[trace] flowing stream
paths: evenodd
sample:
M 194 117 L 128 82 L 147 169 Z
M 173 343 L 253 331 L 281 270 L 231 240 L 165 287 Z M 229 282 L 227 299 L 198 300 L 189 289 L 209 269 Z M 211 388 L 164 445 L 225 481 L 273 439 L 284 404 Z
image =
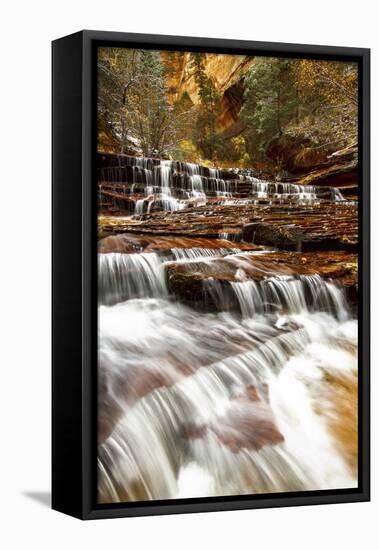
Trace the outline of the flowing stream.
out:
M 357 381 L 357 325 L 341 288 L 317 275 L 296 276 L 285 273 L 268 273 L 258 281 L 246 278 L 245 263 L 259 257 L 259 252 L 248 252 L 233 248 L 183 248 L 179 246 L 165 251 L 98 254 L 99 314 L 99 417 L 98 496 L 100 503 L 344 488 L 357 486 L 356 467 L 348 455 L 349 437 L 341 428 L 346 420 L 342 415 L 350 389 L 355 392 Z M 181 207 L 181 201 L 206 198 L 211 193 L 233 199 L 233 180 L 224 179 L 218 170 L 209 168 L 206 174 L 196 165 L 166 161 L 157 164 L 149 159 L 136 159 L 131 165 L 134 185 L 141 184 L 150 199 L 140 198 L 136 204 L 136 214 L 146 211 L 149 203 L 160 199 L 163 211 Z M 173 264 L 208 266 L 220 259 L 238 268 L 239 278 L 223 285 L 211 277 L 203 281 L 204 298 L 211 300 L 212 307 L 204 310 L 181 303 L 169 290 L 167 268 Z M 258 181 L 244 174 L 252 192 L 247 199 L 279 195 L 281 201 L 295 195 L 300 200 L 316 200 L 319 189 Z M 114 167 L 112 177 L 120 182 L 125 174 Z M 333 190 L 333 200 L 343 200 L 338 190 Z
M 278 203 L 317 204 L 320 198 L 327 197 L 334 201 L 344 201 L 343 197 L 338 188 L 297 185 L 292 183 L 270 182 L 255 177 L 250 170 L 246 170 L 241 175 L 235 170 L 221 170 L 204 167 L 193 163 L 165 160 L 121 156 L 115 159 L 115 165 L 99 168 L 98 172 L 99 190 L 99 203 L 105 203 L 111 196 L 110 208 L 125 210 L 138 215 L 151 212 L 152 208 L 167 211 L 181 210 L 192 204 L 205 204 L 209 198 L 218 198 L 227 204 L 256 204 L 260 201 L 268 201 Z
M 274 277 L 261 284 L 250 281 L 231 283 L 241 311 L 218 311 L 214 313 L 200 313 L 175 301 L 166 288 L 164 267 L 168 259 L 153 253 L 140 254 L 103 254 L 99 256 L 100 300 L 113 305 L 99 305 L 100 338 L 99 357 L 101 387 L 99 413 L 115 417 L 113 431 L 99 448 L 99 494 L 102 501 L 116 501 L 317 489 L 354 486 L 354 477 L 327 426 L 334 413 L 322 380 L 328 374 L 354 382 L 356 367 L 356 322 L 350 317 L 342 291 L 331 283 L 312 276 L 300 278 Z M 199 251 L 172 250 L 172 257 L 199 256 Z M 217 256 L 213 249 L 206 261 Z

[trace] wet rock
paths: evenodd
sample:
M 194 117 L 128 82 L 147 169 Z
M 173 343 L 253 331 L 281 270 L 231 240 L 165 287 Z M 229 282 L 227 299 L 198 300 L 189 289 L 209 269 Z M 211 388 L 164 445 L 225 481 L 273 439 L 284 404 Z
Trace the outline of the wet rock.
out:
M 284 437 L 277 425 L 269 401 L 269 389 L 267 384 L 260 384 L 259 387 L 251 385 L 246 387 L 245 391 L 231 400 L 231 405 L 224 414 L 219 416 L 210 424 L 197 425 L 192 423 L 187 424 L 183 429 L 182 436 L 189 440 L 205 438 L 209 434 L 215 435 L 220 446 L 225 446 L 235 454 L 244 449 L 258 451 L 266 446 L 274 446 L 284 442 Z
M 242 230 L 242 237 L 244 241 L 251 241 L 258 245 L 265 245 L 287 250 L 317 251 L 322 250 L 346 250 L 353 251 L 357 250 L 358 236 L 358 222 L 355 207 L 345 206 L 333 208 L 320 206 L 313 209 L 302 209 L 294 210 L 290 218 L 291 224 L 286 223 L 285 216 L 278 215 L 280 211 L 271 210 L 271 214 L 265 215 L 265 221 L 245 225 Z
M 357 372 L 352 372 L 350 376 L 343 375 L 337 370 L 324 373 L 324 379 L 326 383 L 326 393 L 330 398 L 330 409 L 326 410 L 320 407 L 319 413 L 325 417 L 331 431 L 336 439 L 337 444 L 346 459 L 353 474 L 357 476 L 358 462 L 358 406 L 357 391 L 358 379 Z M 358 351 L 355 349 L 348 351 L 355 353 Z
M 126 408 L 132 406 L 142 397 L 158 388 L 172 385 L 174 381 L 173 377 L 164 372 L 155 371 L 151 369 L 142 367 L 137 370 L 133 370 L 126 376 L 119 375 L 116 380 L 112 380 L 100 364 L 100 370 L 98 394 L 98 407 L 99 411 L 98 426 L 98 443 L 101 444 L 111 435 L 119 420 Z M 190 373 L 181 368 L 181 374 L 187 375 Z
M 180 435 L 185 438 L 188 439 L 200 439 L 205 437 L 207 432 L 207 427 L 204 425 L 199 426 L 199 425 L 192 423 L 188 423 L 183 426 L 183 427 Z
M 286 229 L 285 233 L 288 237 L 281 239 L 283 249 L 286 242 L 294 250 L 294 244 L 291 239 L 297 240 L 303 231 L 304 235 L 301 240 L 302 250 L 357 250 L 358 236 L 358 221 L 357 206 L 353 204 L 335 203 L 322 203 L 317 205 L 243 204 L 222 204 L 201 206 L 169 213 L 161 212 L 143 216 L 143 219 L 122 219 L 100 220 L 99 224 L 102 230 L 117 233 L 139 234 L 139 236 L 163 237 L 177 237 L 218 239 L 226 232 L 237 236 L 242 233 L 244 227 L 254 223 L 266 224 L 277 227 L 290 226 L 297 229 Z M 252 237 L 252 231 L 249 237 L 245 230 L 245 239 Z M 273 246 L 270 242 L 262 243 L 268 246 Z
M 212 302 L 209 301 L 204 290 L 203 281 L 208 278 L 205 269 L 205 265 L 200 263 L 193 264 L 191 269 L 186 264 L 182 265 L 175 263 L 170 263 L 166 268 L 168 289 L 177 299 L 186 304 L 192 304 L 197 303 L 204 309 L 211 309 Z M 228 279 L 226 274 L 219 273 L 218 281 L 222 284 L 223 281 L 232 280 L 233 275 Z
M 270 415 L 268 407 L 264 405 L 255 404 L 236 410 L 233 415 L 229 418 L 225 427 L 221 430 L 216 431 L 220 443 L 230 448 L 232 452 L 236 453 L 243 449 L 251 449 L 257 451 L 268 445 L 276 445 L 284 441 L 284 437 Z
M 139 235 L 131 233 L 123 233 L 115 235 L 110 235 L 99 240 L 98 245 L 98 253 L 109 253 L 116 252 L 120 253 L 149 252 L 162 252 L 169 251 L 176 248 L 187 249 L 193 248 L 216 249 L 235 249 L 236 247 L 242 251 L 251 251 L 261 248 L 251 243 L 238 243 L 238 246 L 234 241 L 225 239 L 197 238 L 181 237 L 157 236 L 145 234 Z
M 216 258 L 209 261 L 203 261 L 183 263 L 170 262 L 166 267 L 167 280 L 169 290 L 176 298 L 184 303 L 212 311 L 215 307 L 215 302 L 219 296 L 223 299 L 222 309 L 237 309 L 238 305 L 234 294 L 231 290 L 230 283 L 245 280 L 262 281 L 268 278 L 280 275 L 299 277 L 303 275 L 318 275 L 327 280 L 332 280 L 346 289 L 350 304 L 357 304 L 358 271 L 356 255 L 344 251 L 308 253 L 278 251 L 274 252 L 260 253 L 256 255 L 238 255 L 227 258 Z
M 111 235 L 100 240 L 98 244 L 98 253 L 132 253 L 142 251 L 149 245 L 149 240 L 141 238 L 131 235 L 119 235 L 115 236 Z
M 243 226 L 242 239 L 249 242 L 281 248 L 293 249 L 298 250 L 301 246 L 301 244 L 305 237 L 305 233 L 298 226 L 292 225 L 279 225 L 281 226 L 265 223 L 254 223 Z
M 270 403 L 268 384 L 263 383 L 258 386 L 250 385 L 246 387 L 245 392 L 240 395 L 236 396 L 232 402 L 232 406 L 228 414 L 218 420 L 218 425 L 214 430 L 220 442 L 228 447 L 234 452 L 238 452 L 242 449 L 249 449 L 257 451 L 268 445 L 277 445 L 285 440 L 277 425 Z

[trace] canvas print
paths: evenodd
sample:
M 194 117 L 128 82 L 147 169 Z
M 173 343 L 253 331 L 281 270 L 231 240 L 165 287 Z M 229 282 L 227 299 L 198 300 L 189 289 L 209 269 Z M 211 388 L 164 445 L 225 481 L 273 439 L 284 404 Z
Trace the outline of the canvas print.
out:
M 244 495 L 295 493 L 357 487 L 358 437 L 357 411 L 358 269 L 358 64 L 325 59 L 236 55 L 209 52 L 154 50 L 101 46 L 97 52 L 97 140 L 96 169 L 98 244 L 98 338 L 97 384 L 98 408 L 97 501 L 102 504 Z

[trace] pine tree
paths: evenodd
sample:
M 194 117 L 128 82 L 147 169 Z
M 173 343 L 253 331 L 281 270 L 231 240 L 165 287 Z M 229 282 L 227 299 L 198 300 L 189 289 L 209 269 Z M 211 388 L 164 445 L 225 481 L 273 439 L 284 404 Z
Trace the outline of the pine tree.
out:
M 188 114 L 183 108 L 179 109 L 169 103 L 165 70 L 159 51 L 141 50 L 132 50 L 121 48 L 102 48 L 99 53 L 98 67 L 99 71 L 98 92 L 98 114 L 99 128 L 104 133 L 111 134 L 113 149 L 117 152 L 124 153 L 133 141 L 134 147 L 139 146 L 143 155 L 149 157 L 166 157 L 176 150 L 178 144 L 183 137 L 184 129 L 188 123 Z
M 126 119 L 126 115 L 128 106 L 128 101 L 139 79 L 138 60 L 138 54 L 137 50 L 121 48 L 99 48 L 98 55 L 98 98 L 97 107 L 98 111 L 99 145 L 99 149 L 103 148 L 102 139 L 117 152 L 123 153 L 127 143 L 129 130 Z
M 213 82 L 207 75 L 205 71 L 204 64 L 205 54 L 199 53 L 192 53 L 190 62 L 191 66 L 194 70 L 195 79 L 198 89 L 198 94 L 200 101 L 200 107 L 193 133 L 194 141 L 206 159 L 213 159 L 217 155 L 217 151 L 220 146 L 221 141 L 217 134 L 217 126 L 216 128 L 217 117 L 220 112 L 220 97 Z
M 241 117 L 247 127 L 246 136 L 250 144 L 250 149 L 257 151 L 263 156 L 268 143 L 276 136 L 280 136 L 289 122 L 298 115 L 299 103 L 299 97 L 293 82 L 290 59 L 260 57 L 255 61 L 246 77 L 245 83 L 244 104 L 241 110 Z

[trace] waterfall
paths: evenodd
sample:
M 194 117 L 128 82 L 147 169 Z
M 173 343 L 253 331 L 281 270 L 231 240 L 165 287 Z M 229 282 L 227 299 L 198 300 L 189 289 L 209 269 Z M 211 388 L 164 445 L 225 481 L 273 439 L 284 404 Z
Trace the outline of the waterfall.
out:
M 339 488 L 356 486 L 356 478 L 328 426 L 336 420 L 332 404 L 333 384 L 326 392 L 324 378 L 343 379 L 345 384 L 356 385 L 357 324 L 349 311 L 342 289 L 317 275 L 299 276 L 267 273 L 259 282 L 247 278 L 246 265 L 256 253 L 242 253 L 239 249 L 177 248 L 160 253 L 99 253 L 99 333 L 99 423 L 103 428 L 98 453 L 98 496 L 100 502 L 113 502 Z M 205 281 L 220 305 L 209 314 L 181 304 L 167 289 L 166 268 L 173 263 L 198 267 L 220 261 L 238 267 L 238 279 L 222 285 L 216 280 Z M 228 306 L 233 298 L 239 307 L 234 310 Z
M 152 252 L 148 253 L 133 253 L 129 254 L 119 253 L 98 254 L 98 279 L 99 303 L 109 304 L 135 298 L 167 296 L 166 278 L 164 268 L 164 264 L 172 260 L 189 262 L 226 256 L 240 251 L 236 249 L 223 249 L 189 248 L 185 249 L 172 248 L 170 254 L 160 255 Z
M 98 171 L 98 190 L 101 219 L 126 218 L 116 228 L 123 233 L 120 247 L 116 235 L 98 256 L 98 500 L 103 503 L 347 488 L 357 486 L 356 453 L 352 452 L 357 432 L 354 405 L 358 382 L 357 361 L 358 332 L 354 309 L 349 303 L 350 297 L 339 284 L 317 274 L 326 272 L 345 281 L 345 277 L 325 268 L 324 250 L 310 261 L 307 253 L 266 250 L 249 243 L 240 227 L 257 214 L 268 224 L 272 216 L 285 224 L 297 223 L 295 217 L 316 214 L 324 203 L 327 211 L 335 201 L 348 205 L 338 188 L 264 180 L 254 170 L 211 168 L 193 163 L 119 155 L 108 157 Z M 187 209 L 182 218 L 190 225 L 183 228 L 181 209 Z M 208 213 L 212 214 L 212 226 L 208 226 Z M 318 269 L 319 254 L 323 271 Z M 234 222 L 234 209 L 239 223 Z
M 164 271 L 162 269 L 162 259 L 155 253 L 128 254 L 116 253 L 98 254 L 98 285 L 99 303 L 110 304 L 134 298 L 141 298 L 149 296 L 161 296 L 166 294 L 166 287 Z
M 143 199 L 141 199 L 136 201 L 135 210 L 135 214 L 138 215 L 142 214 L 143 212 L 145 200 Z
M 158 168 L 159 168 L 161 181 L 161 188 L 165 190 L 166 193 L 170 193 L 171 183 L 172 165 L 171 161 L 161 161 L 161 162 Z
M 209 167 L 209 172 L 210 178 L 215 179 L 219 179 L 220 175 L 220 171 L 216 169 L 210 168 Z
M 340 201 L 344 201 L 344 198 L 341 192 L 338 188 L 332 188 L 333 198 L 333 200 L 337 202 Z
M 191 177 L 190 175 L 191 186 L 192 196 L 204 196 L 203 188 L 202 183 L 202 179 L 200 175 L 192 175 Z
M 231 283 L 238 300 L 242 315 L 248 317 L 272 311 L 284 311 L 293 314 L 312 311 L 323 311 L 338 318 L 342 321 L 348 319 L 348 306 L 342 291 L 332 283 L 325 281 L 318 275 L 311 275 L 298 278 L 290 276 L 277 276 L 259 282 L 251 281 L 235 282 Z
M 266 203 L 273 204 L 296 204 L 300 205 L 319 204 L 320 200 L 328 200 L 332 202 L 345 201 L 340 189 L 331 187 L 304 185 L 282 182 L 272 182 L 260 179 L 244 171 L 209 168 L 193 163 L 137 157 L 120 156 L 110 161 L 116 164 L 99 168 L 98 173 L 98 181 L 103 190 L 102 197 L 106 197 L 108 193 L 113 193 L 112 200 L 113 208 L 140 215 L 141 202 L 138 207 L 136 203 L 141 200 L 141 195 L 149 198 L 150 210 L 176 211 L 193 204 L 205 204 L 210 198 L 228 199 L 224 204 L 235 205 Z M 113 194 L 119 192 L 121 186 L 125 200 Z
M 318 395 L 317 385 L 323 371 L 333 372 L 336 365 L 349 380 L 353 375 L 355 331 L 349 320 L 343 325 L 336 319 L 319 313 L 280 317 L 275 322 L 254 314 L 242 322 L 228 314 L 202 316 L 178 304 L 151 300 L 131 301 L 100 312 L 101 355 L 105 349 L 120 377 L 127 379 L 132 391 L 142 394 L 132 406 L 118 396 L 123 411 L 112 433 L 99 448 L 99 497 L 102 502 L 236 494 L 335 488 L 353 486 L 354 482 L 347 465 L 335 447 L 324 421 L 329 418 L 327 397 Z M 139 389 L 139 377 L 156 379 L 163 370 L 170 378 L 157 383 L 145 380 L 147 394 Z M 112 387 L 112 371 L 106 370 L 110 395 L 118 391 Z M 316 403 L 324 408 L 324 416 L 320 417 L 313 408 Z M 182 360 L 191 365 L 190 371 L 182 372 Z M 193 485 L 200 479 L 204 481 L 193 494 Z M 329 361 L 331 347 L 336 349 L 333 360 Z M 306 365 L 306 371 L 299 368 L 298 363 Z M 107 363 L 99 368 L 110 369 Z
M 233 253 L 238 253 L 240 249 L 222 248 L 209 249 L 205 248 L 172 248 L 171 251 L 175 260 L 182 260 L 186 263 L 192 260 L 197 261 L 203 259 L 215 257 L 220 257 L 232 254 Z

